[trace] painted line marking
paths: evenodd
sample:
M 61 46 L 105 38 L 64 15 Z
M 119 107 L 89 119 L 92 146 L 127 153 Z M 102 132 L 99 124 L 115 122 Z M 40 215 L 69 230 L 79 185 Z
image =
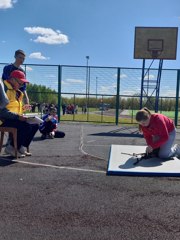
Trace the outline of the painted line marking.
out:
M 82 153 L 85 155 L 88 155 L 102 160 L 106 160 L 104 158 L 90 154 L 89 154 L 83 150 L 83 147 L 85 146 L 90 147 L 95 146 L 99 146 L 103 147 L 106 145 L 84 145 L 84 143 L 83 137 L 84 133 L 83 126 L 81 126 L 81 131 L 80 140 L 80 144 L 79 149 L 81 152 Z
M 88 141 L 87 142 L 87 143 L 96 142 L 96 140 L 90 140 Z
M 18 163 L 30 165 L 37 166 L 46 167 L 60 169 L 64 169 L 78 171 L 90 172 L 99 173 L 104 173 L 102 174 L 106 173 L 106 171 L 96 170 L 88 169 L 78 168 L 72 167 L 60 166 L 47 164 L 35 163 L 23 161 L 15 160 L 9 160 L 5 159 L 5 161 L 13 162 Z

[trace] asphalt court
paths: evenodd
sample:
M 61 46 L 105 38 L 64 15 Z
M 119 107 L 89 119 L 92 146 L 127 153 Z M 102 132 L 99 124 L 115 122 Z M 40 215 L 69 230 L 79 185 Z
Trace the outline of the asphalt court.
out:
M 140 142 L 145 145 L 144 140 L 142 140 L 142 136 L 137 133 L 137 129 L 132 127 L 120 127 L 112 125 L 103 125 L 81 124 L 74 124 L 68 123 L 66 124 L 61 124 L 60 130 L 64 131 L 66 134 L 65 138 L 60 139 L 56 139 L 50 140 L 51 139 L 41 140 L 40 137 L 40 133 L 38 132 L 35 137 L 30 147 L 30 149 L 33 154 L 33 156 L 29 158 L 18 159 L 18 162 L 26 163 L 30 165 L 31 164 L 36 166 L 40 165 L 45 166 L 51 165 L 56 167 L 69 167 L 84 166 L 84 162 L 82 159 L 93 157 L 98 161 L 105 162 L 104 171 L 106 171 L 106 167 L 110 152 L 111 144 L 122 144 L 130 143 L 128 139 L 132 138 L 132 142 Z M 99 170 L 99 164 L 93 163 L 93 169 L 95 169 L 97 165 L 97 170 Z M 10 158 L 3 155 L 3 151 L 1 154 L 6 161 Z M 81 160 L 81 162 L 77 160 L 73 162 L 73 159 L 77 159 L 79 157 Z M 91 163 L 88 167 L 86 163 L 85 166 L 91 169 Z M 61 160 L 56 161 L 59 157 Z
M 27 240 L 48 240 L 52 239 L 65 240 L 83 240 L 136 239 L 180 239 L 179 223 L 180 219 L 180 178 L 162 177 L 108 176 L 106 174 L 110 148 L 112 144 L 119 145 L 140 145 L 145 146 L 144 139 L 137 132 L 137 128 L 111 125 L 103 125 L 62 123 L 59 128 L 66 133 L 65 139 L 53 139 L 41 140 L 38 132 L 30 148 L 33 156 L 22 159 L 18 159 L 18 162 L 12 160 L 1 154 L 0 159 L 0 210 L 1 216 L 0 221 L 1 239 L 12 240 L 20 239 Z M 177 143 L 180 143 L 179 132 L 177 135 Z

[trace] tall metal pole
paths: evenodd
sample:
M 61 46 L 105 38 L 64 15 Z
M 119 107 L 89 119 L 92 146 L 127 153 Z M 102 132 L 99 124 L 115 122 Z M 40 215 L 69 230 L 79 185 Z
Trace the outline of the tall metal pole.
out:
M 97 98 L 97 92 L 98 80 L 97 82 L 98 78 L 97 76 L 96 78 L 96 100 Z
M 155 112 L 157 113 L 159 109 L 159 98 L 160 84 L 162 71 L 163 61 L 163 59 L 160 59 L 159 62 L 159 66 L 157 78 L 156 91 L 155 107 Z
M 88 66 L 89 56 L 86 56 L 86 111 L 87 109 L 87 102 L 88 88 L 89 84 L 88 81 L 89 77 L 88 74 L 89 76 L 88 71 Z
M 145 64 L 145 59 L 143 59 L 142 73 L 141 82 L 141 90 L 140 103 L 140 109 L 142 109 L 143 103 L 143 94 L 144 80 L 145 74 L 144 76 Z
M 178 113 L 179 103 L 179 96 L 180 82 L 180 70 L 177 70 L 177 79 L 176 94 L 176 100 L 175 115 L 175 124 L 176 128 L 178 124 L 178 115 L 179 111 Z
M 119 121 L 119 111 L 120 105 L 119 101 L 120 101 L 119 95 L 120 91 L 120 68 L 118 68 L 117 71 L 117 86 L 116 101 L 116 118 L 115 122 L 116 120 L 116 125 L 118 125 Z
M 58 122 L 60 122 L 61 116 L 61 106 L 62 102 L 61 95 L 61 89 L 62 75 L 62 66 L 59 65 L 58 68 Z

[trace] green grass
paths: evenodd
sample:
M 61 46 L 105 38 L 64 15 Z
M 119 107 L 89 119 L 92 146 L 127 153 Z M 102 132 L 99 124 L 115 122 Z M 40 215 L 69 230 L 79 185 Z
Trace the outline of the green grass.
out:
M 163 112 L 158 112 L 165 115 L 168 117 L 172 118 L 172 120 L 175 116 L 175 111 L 161 111 Z M 138 111 L 139 110 L 129 110 L 129 115 L 131 116 L 132 115 L 132 111 L 133 111 L 133 115 L 135 118 L 135 116 Z M 153 110 L 152 113 L 154 113 Z
M 103 114 L 103 116 L 96 114 L 90 113 L 92 114 L 70 114 L 62 115 L 61 118 L 62 122 L 63 120 L 66 121 L 85 121 L 83 122 L 87 121 L 100 122 L 106 122 L 115 123 L 115 117 L 113 116 L 104 116 Z
M 71 121 L 88 122 L 105 123 L 111 123 L 115 124 L 116 122 L 115 116 L 110 116 L 98 114 L 92 114 L 94 113 L 87 114 L 83 114 L 79 113 L 81 114 L 71 114 L 61 115 L 61 121 Z M 130 124 L 132 123 L 132 119 L 131 118 L 121 117 L 119 119 L 119 124 Z

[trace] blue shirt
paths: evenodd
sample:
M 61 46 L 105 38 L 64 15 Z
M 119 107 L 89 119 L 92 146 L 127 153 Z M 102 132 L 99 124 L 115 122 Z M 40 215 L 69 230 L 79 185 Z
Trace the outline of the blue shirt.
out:
M 17 67 L 13 65 L 15 64 L 8 64 L 10 65 L 6 65 L 3 69 L 3 72 L 2 77 L 3 81 L 6 80 L 8 80 L 12 71 L 16 70 L 20 70 L 21 71 L 26 75 L 26 74 L 22 67 Z M 23 92 L 26 91 L 26 83 L 24 83 L 19 90 Z
M 47 123 L 46 120 L 50 115 L 49 113 L 45 115 L 44 115 L 42 119 L 44 121 L 41 125 L 40 123 L 39 129 L 42 130 L 44 129 Z M 57 128 L 57 115 L 55 116 L 50 120 L 52 123 L 53 124 L 55 124 Z

